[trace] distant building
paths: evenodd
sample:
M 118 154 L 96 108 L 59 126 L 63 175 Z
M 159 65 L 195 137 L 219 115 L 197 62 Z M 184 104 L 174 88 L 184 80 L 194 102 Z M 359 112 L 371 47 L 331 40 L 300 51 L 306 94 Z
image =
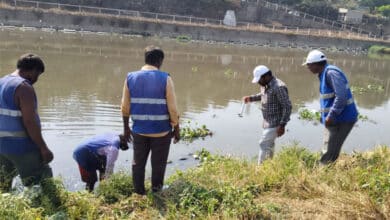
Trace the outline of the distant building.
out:
M 339 18 L 338 20 L 345 23 L 352 24 L 358 24 L 362 22 L 363 17 L 363 13 L 362 11 L 345 9 L 346 8 L 339 8 Z

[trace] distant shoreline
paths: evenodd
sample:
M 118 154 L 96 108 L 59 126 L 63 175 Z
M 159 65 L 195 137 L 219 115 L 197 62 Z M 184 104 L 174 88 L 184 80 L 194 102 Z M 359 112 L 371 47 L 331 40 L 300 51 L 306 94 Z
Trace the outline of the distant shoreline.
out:
M 294 33 L 294 31 L 275 31 L 259 30 L 255 28 L 230 27 L 217 25 L 206 25 L 182 22 L 169 22 L 165 20 L 156 20 L 144 18 L 128 17 L 122 17 L 110 15 L 103 16 L 98 14 L 88 13 L 71 12 L 62 10 L 47 10 L 5 7 L 0 7 L 0 29 L 9 28 L 9 26 L 29 28 L 27 27 L 34 27 L 46 31 L 61 31 L 65 33 L 77 32 L 80 33 L 94 33 L 104 35 L 104 33 L 112 33 L 134 35 L 165 37 L 181 40 L 196 40 L 208 42 L 226 43 L 253 46 L 259 46 L 283 48 L 295 48 L 307 50 L 314 48 L 320 48 L 324 50 L 341 51 L 360 53 L 367 53 L 369 47 L 375 45 L 390 46 L 390 42 L 381 40 L 353 39 L 339 38 L 343 33 L 339 33 L 339 36 L 334 36 L 329 32 L 327 36 L 305 35 Z M 326 34 L 327 30 L 312 30 L 321 33 Z

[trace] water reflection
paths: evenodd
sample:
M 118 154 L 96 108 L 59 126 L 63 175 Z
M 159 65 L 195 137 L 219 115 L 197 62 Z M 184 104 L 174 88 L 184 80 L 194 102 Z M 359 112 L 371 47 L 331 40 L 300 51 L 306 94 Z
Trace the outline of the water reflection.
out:
M 71 157 L 71 152 L 79 142 L 91 135 L 106 131 L 121 131 L 122 127 L 121 116 L 119 107 L 123 83 L 127 72 L 139 69 L 143 63 L 143 48 L 150 44 L 161 45 L 167 54 L 162 70 L 169 71 L 174 79 L 179 108 L 183 119 L 192 119 L 201 124 L 205 124 L 216 134 L 211 138 L 189 144 L 183 143 L 172 146 L 170 158 L 173 162 L 168 168 L 168 173 L 196 164 L 188 155 L 204 147 L 213 152 L 230 153 L 251 158 L 257 156 L 257 143 L 261 130 L 261 113 L 257 104 L 252 104 L 247 108 L 243 118 L 236 117 L 241 105 L 240 100 L 243 95 L 258 93 L 258 85 L 251 84 L 252 70 L 257 64 L 265 64 L 288 85 L 290 96 L 294 105 L 292 119 L 287 128 L 287 134 L 277 141 L 277 149 L 287 143 L 297 141 L 314 151 L 319 150 L 322 144 L 322 126 L 316 126 L 309 122 L 300 121 L 297 116 L 298 104 L 318 110 L 318 78 L 301 65 L 307 52 L 297 50 L 243 47 L 194 43 L 185 44 L 163 39 L 147 39 L 124 36 L 102 36 L 33 32 L 1 31 L 0 36 L 0 74 L 4 75 L 14 70 L 17 58 L 24 52 L 33 52 L 42 56 L 47 66 L 47 71 L 36 85 L 40 106 L 44 135 L 56 156 L 52 166 L 56 174 L 64 176 L 70 189 L 80 188 L 76 164 Z M 376 144 L 390 143 L 387 133 L 390 123 L 387 116 L 390 106 L 389 102 L 390 66 L 389 62 L 382 60 L 371 60 L 364 56 L 355 56 L 344 54 L 328 54 L 334 63 L 345 71 L 352 85 L 364 87 L 371 84 L 384 86 L 384 91 L 359 94 L 354 95 L 361 113 L 378 122 L 377 124 L 359 122 L 345 144 L 344 150 L 348 152 L 354 149 L 365 150 Z M 117 169 L 130 170 L 131 150 L 120 155 Z M 184 157 L 189 160 L 178 160 Z

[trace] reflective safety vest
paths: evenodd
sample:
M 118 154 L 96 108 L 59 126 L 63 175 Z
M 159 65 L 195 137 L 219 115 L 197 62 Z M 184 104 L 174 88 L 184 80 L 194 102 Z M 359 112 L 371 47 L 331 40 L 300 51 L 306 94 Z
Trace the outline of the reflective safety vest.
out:
M 8 75 L 0 78 L 0 153 L 11 154 L 23 154 L 38 149 L 38 147 L 32 140 L 28 135 L 23 123 L 22 114 L 19 108 L 16 104 L 14 100 L 15 91 L 22 83 L 26 82 L 28 83 L 29 81 L 19 76 L 14 76 Z M 39 116 L 37 119 L 40 124 Z
M 101 167 L 102 163 L 106 158 L 98 154 L 98 149 L 108 146 L 113 146 L 119 149 L 120 147 L 120 141 L 119 134 L 115 133 L 106 133 L 97 135 L 83 142 L 75 149 L 73 153 L 73 157 L 77 162 L 80 166 L 87 170 L 95 170 Z
M 170 118 L 167 105 L 166 92 L 167 81 L 169 74 L 158 70 L 140 70 L 140 71 L 128 73 L 127 82 L 131 98 L 130 109 L 131 118 L 133 122 L 132 130 L 136 133 L 143 134 L 159 133 L 169 131 L 172 129 L 170 122 Z
M 321 116 L 321 122 L 324 123 L 327 116 L 334 102 L 336 95 L 334 90 L 326 81 L 326 76 L 328 71 L 331 70 L 336 71 L 341 74 L 342 78 L 345 83 L 345 88 L 347 91 L 347 101 L 346 105 L 344 109 L 340 114 L 335 117 L 335 123 L 340 122 L 352 122 L 356 121 L 358 116 L 358 112 L 353 98 L 352 93 L 349 87 L 348 81 L 345 75 L 338 67 L 331 65 L 326 65 L 325 70 L 319 75 L 320 81 L 320 94 Z

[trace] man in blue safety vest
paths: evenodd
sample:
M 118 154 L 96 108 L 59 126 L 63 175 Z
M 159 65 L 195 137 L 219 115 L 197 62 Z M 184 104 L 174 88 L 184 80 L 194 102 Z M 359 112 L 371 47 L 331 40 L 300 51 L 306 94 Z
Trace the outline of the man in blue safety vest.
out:
M 124 136 L 116 133 L 105 133 L 103 134 L 95 135 L 82 143 L 75 149 L 73 153 L 73 157 L 78 164 L 81 177 L 82 181 L 86 183 L 85 189 L 91 192 L 94 188 L 95 183 L 98 181 L 97 172 L 99 170 L 99 181 L 108 178 L 113 172 L 115 163 L 118 157 L 119 149 L 123 150 L 127 150 L 129 148 Z
M 342 145 L 358 119 L 358 112 L 346 76 L 341 69 L 333 65 L 328 65 L 326 55 L 318 50 L 312 50 L 308 55 L 304 63 L 313 74 L 318 74 L 320 85 L 321 123 L 325 125 L 326 130 L 325 131 L 324 143 L 327 148 L 326 152 L 322 156 L 320 160 L 321 164 L 327 164 L 336 161 L 339 155 Z
M 53 154 L 46 144 L 42 136 L 40 120 L 37 109 L 37 99 L 33 85 L 44 71 L 45 67 L 41 58 L 33 54 L 24 54 L 17 62 L 17 69 L 12 73 L 0 78 L 0 190 L 5 191 L 10 191 L 12 186 L 12 180 L 18 173 L 21 177 L 22 181 L 25 186 L 29 186 L 42 183 L 42 180 L 52 177 L 52 171 L 48 163 L 53 160 Z
M 179 122 L 179 117 L 176 104 L 176 100 L 173 82 L 169 74 L 160 70 L 164 57 L 164 53 L 159 47 L 149 46 L 145 49 L 145 65 L 138 71 L 128 73 L 127 77 L 124 84 L 121 107 L 124 125 L 124 134 L 127 139 L 133 138 L 133 146 L 134 152 L 133 156 L 132 173 L 133 181 L 135 192 L 142 195 L 146 193 L 144 184 L 145 174 L 145 168 L 149 153 L 151 151 L 151 157 L 152 175 L 151 179 L 153 192 L 157 192 L 161 190 L 163 186 L 165 172 L 172 136 L 175 144 L 180 139 Z M 131 130 L 129 126 L 129 119 L 130 115 L 133 123 Z

